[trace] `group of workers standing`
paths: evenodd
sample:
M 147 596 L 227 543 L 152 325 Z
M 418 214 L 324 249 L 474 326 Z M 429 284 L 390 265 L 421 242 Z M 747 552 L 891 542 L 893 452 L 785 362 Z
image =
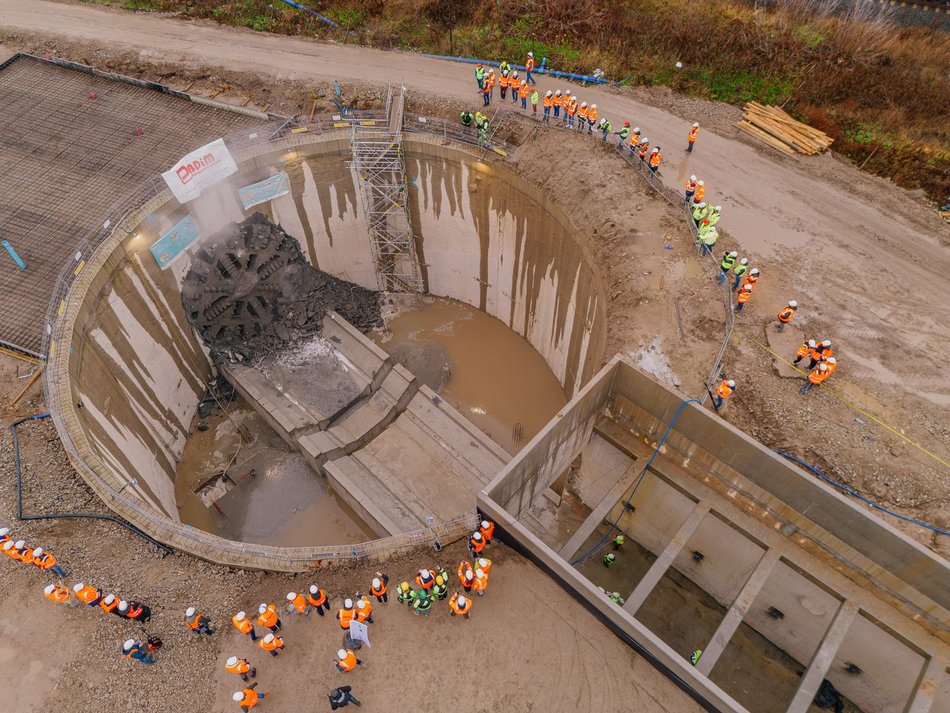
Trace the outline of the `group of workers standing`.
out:
M 608 118 L 599 117 L 597 104 L 579 100 L 570 89 L 547 90 L 542 97 L 533 76 L 534 61 L 533 54 L 529 52 L 525 63 L 526 77 L 521 79 L 518 72 L 505 61 L 500 62 L 498 75 L 493 68 L 486 69 L 480 62 L 475 69 L 475 79 L 485 107 L 491 104 L 496 83 L 499 89 L 500 100 L 505 101 L 510 90 L 512 104 L 526 111 L 530 103 L 533 115 L 537 115 L 539 104 L 543 110 L 542 122 L 552 123 L 593 136 L 595 128 L 600 131 L 602 142 L 606 142 L 611 134 L 618 136 L 618 149 L 622 150 L 626 147 L 631 158 L 636 157 L 654 173 L 658 172 L 662 158 L 661 147 L 657 145 L 651 149 L 649 138 L 642 135 L 639 127 L 632 127 L 630 120 L 625 120 L 616 132 Z M 482 140 L 487 139 L 489 117 L 481 114 L 462 111 L 461 116 L 462 125 L 471 126 L 474 122 Z M 699 132 L 699 123 L 693 123 L 688 138 L 687 152 L 691 152 Z
M 494 534 L 494 523 L 482 518 L 477 530 L 470 535 L 468 545 L 472 561 L 463 560 L 458 567 L 459 588 L 449 597 L 451 579 L 444 567 L 423 568 L 414 576 L 415 588 L 408 579 L 397 585 L 396 602 L 408 605 L 415 615 L 428 617 L 434 602 L 447 600 L 451 616 L 469 620 L 473 601 L 471 591 L 477 596 L 484 596 L 492 563 L 483 555 Z M 363 645 L 363 635 L 355 625 L 374 625 L 374 606 L 389 604 L 390 576 L 384 572 L 376 571 L 366 592 L 358 592 L 344 599 L 335 616 L 343 633 L 343 641 L 333 660 L 334 668 L 341 673 L 352 673 L 365 662 L 356 655 Z M 257 617 L 253 622 L 243 610 L 232 617 L 232 626 L 275 659 L 286 646 L 281 631 L 283 625 L 275 603 L 259 604 Z M 257 690 L 257 682 L 248 683 L 257 673 L 249 659 L 234 655 L 225 661 L 225 670 L 238 676 L 245 685 L 231 697 L 245 711 L 249 711 L 266 698 L 268 694 Z M 330 610 L 330 595 L 316 584 L 311 584 L 306 593 L 290 592 L 286 595 L 287 609 L 292 616 L 309 616 L 314 610 L 321 617 Z M 333 710 L 350 704 L 361 705 L 352 692 L 352 686 L 340 686 L 327 694 Z M 210 625 L 205 618 L 190 607 L 186 612 L 186 624 L 194 630 L 193 622 L 201 620 Z M 268 630 L 267 634 L 257 634 L 256 625 Z

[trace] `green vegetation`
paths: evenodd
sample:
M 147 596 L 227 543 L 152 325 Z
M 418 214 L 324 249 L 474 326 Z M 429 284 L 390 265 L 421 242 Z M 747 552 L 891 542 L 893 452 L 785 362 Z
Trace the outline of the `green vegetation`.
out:
M 586 74 L 600 67 L 607 76 L 628 84 L 666 85 L 681 92 L 740 105 L 747 100 L 784 104 L 785 110 L 835 137 L 834 149 L 852 158 L 866 170 L 887 177 L 908 188 L 924 188 L 933 200 L 944 201 L 950 188 L 950 36 L 922 28 L 898 28 L 881 21 L 879 4 L 854 0 L 845 18 L 821 15 L 818 0 L 777 0 L 777 7 L 766 10 L 738 0 L 629 0 L 511 0 L 505 3 L 474 3 L 468 0 L 300 0 L 341 25 L 334 30 L 308 14 L 275 0 L 111 0 L 112 4 L 140 10 L 163 10 L 263 31 L 315 36 L 382 47 L 522 62 L 530 49 L 538 59 L 547 57 L 549 67 Z

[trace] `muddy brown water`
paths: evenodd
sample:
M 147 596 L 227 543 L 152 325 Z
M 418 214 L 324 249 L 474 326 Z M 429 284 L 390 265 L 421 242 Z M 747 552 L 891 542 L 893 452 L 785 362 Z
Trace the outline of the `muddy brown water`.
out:
M 441 374 L 448 368 L 448 378 L 437 392 L 482 431 L 513 455 L 548 422 L 566 402 L 562 387 L 540 354 L 523 338 L 497 319 L 467 304 L 452 299 L 399 295 L 386 298 L 383 312 L 387 329 L 370 333 L 371 338 L 397 358 L 406 353 L 418 355 L 419 361 L 406 365 L 411 370 L 415 367 L 421 380 L 426 381 L 425 374 Z M 438 345 L 439 349 L 419 349 L 430 344 Z
M 176 472 L 176 498 L 182 522 L 226 538 L 255 543 L 280 546 L 304 546 L 345 544 L 376 539 L 351 509 L 329 490 L 325 479 L 310 468 L 301 455 L 291 450 L 245 401 L 238 399 L 229 408 L 230 418 L 218 413 L 205 420 L 209 427 L 204 433 L 193 428 Z M 195 492 L 224 469 L 241 483 L 215 499 L 221 511 L 206 506 Z M 246 427 L 254 440 L 242 445 L 237 426 Z M 257 473 L 255 477 L 242 478 L 252 469 Z

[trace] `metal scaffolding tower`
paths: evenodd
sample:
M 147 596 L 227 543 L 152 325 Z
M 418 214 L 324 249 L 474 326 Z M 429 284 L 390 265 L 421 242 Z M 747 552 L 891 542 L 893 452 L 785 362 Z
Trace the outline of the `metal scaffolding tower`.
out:
M 401 142 L 405 97 L 404 86 L 395 98 L 390 87 L 388 122 L 362 122 L 354 124 L 352 143 L 353 161 L 361 189 L 362 201 L 368 225 L 379 289 L 385 291 L 418 292 L 423 289 L 420 270 L 407 202 L 407 194 Z

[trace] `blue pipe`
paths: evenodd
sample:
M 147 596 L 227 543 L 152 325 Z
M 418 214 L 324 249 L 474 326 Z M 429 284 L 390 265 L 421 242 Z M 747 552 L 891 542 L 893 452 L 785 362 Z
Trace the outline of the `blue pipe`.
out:
M 608 80 L 591 76 L 551 70 L 545 70 L 542 72 L 536 70 L 535 73 L 553 76 L 559 78 L 565 78 L 595 84 L 609 84 Z M 451 61 L 473 64 L 481 64 L 487 66 L 499 67 L 501 62 L 496 62 L 470 58 L 439 55 L 424 53 L 419 53 L 420 56 Z M 511 68 L 520 71 L 526 71 L 525 66 L 510 64 Z
M 333 27 L 338 28 L 339 25 L 326 17 L 292 0 L 280 0 L 284 3 L 306 12 L 312 16 Z
M 2 246 L 6 249 L 10 256 L 22 271 L 26 269 L 26 265 L 25 263 L 16 252 L 11 244 L 6 240 L 2 240 Z

